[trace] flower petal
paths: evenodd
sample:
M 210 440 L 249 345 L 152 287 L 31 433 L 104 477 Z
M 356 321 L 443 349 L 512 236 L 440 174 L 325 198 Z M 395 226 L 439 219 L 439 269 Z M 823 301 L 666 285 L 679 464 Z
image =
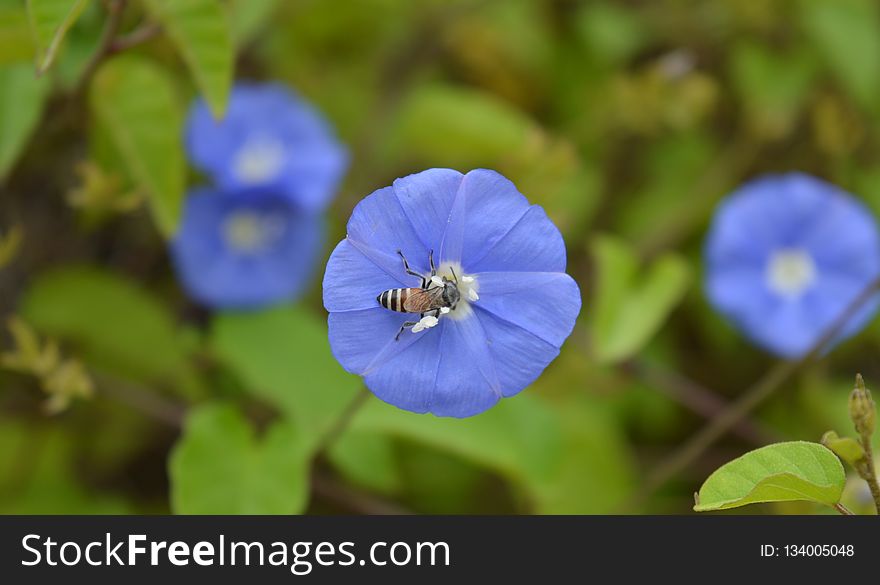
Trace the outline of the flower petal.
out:
M 806 294 L 803 300 L 804 304 L 808 306 L 808 311 L 812 318 L 816 333 L 814 342 L 843 315 L 844 311 L 862 294 L 876 277 L 876 272 L 874 275 L 864 274 L 857 278 L 850 275 L 839 276 L 834 274 L 823 275 L 816 286 Z M 855 334 L 863 328 L 876 312 L 878 307 L 878 295 L 869 300 L 848 322 L 843 328 L 835 341 L 839 342 Z
M 380 369 L 410 345 L 420 341 L 425 335 L 404 330 L 396 342 L 395 337 L 405 321 L 417 320 L 411 315 L 406 315 L 378 307 L 370 309 L 330 313 L 328 318 L 329 338 L 334 355 L 346 370 L 359 375 L 363 375 Z
M 426 250 L 432 250 L 439 255 L 444 233 L 446 232 L 455 198 L 463 179 L 462 173 L 449 169 L 432 169 L 395 180 L 393 184 L 393 188 L 399 202 Z
M 469 318 L 458 320 L 444 320 L 440 347 L 442 355 L 428 410 L 438 416 L 467 417 L 483 412 L 498 402 L 502 396 L 500 382 L 488 341 L 479 318 L 473 313 Z
M 880 254 L 865 253 L 871 250 L 880 250 L 880 238 L 871 213 L 853 198 L 835 197 L 822 211 L 823 221 L 817 224 L 807 233 L 803 234 L 804 247 L 809 250 L 821 270 L 834 273 L 869 280 L 870 276 L 880 273 Z
M 171 247 L 174 264 L 180 280 L 190 296 L 208 306 L 220 308 L 250 308 L 295 298 L 307 283 L 313 271 L 323 235 L 322 225 L 314 217 L 298 213 L 284 197 L 258 197 L 257 192 L 233 196 L 199 189 L 187 198 L 181 227 Z M 245 253 L 229 248 L 222 235 L 223 226 L 228 214 L 242 209 L 275 214 L 284 219 L 283 232 L 266 249 Z
M 746 335 L 750 337 L 761 346 L 778 355 L 790 358 L 796 358 L 805 354 L 817 339 L 816 330 L 807 305 L 800 302 L 780 302 L 772 313 L 763 316 L 762 320 L 753 320 L 749 328 L 745 330 Z
M 466 225 L 464 232 L 461 260 L 465 266 L 476 265 L 520 220 L 530 207 L 527 199 L 519 192 L 511 181 L 495 171 L 484 169 L 476 169 L 466 174 L 460 188 L 466 203 Z
M 197 100 L 190 109 L 186 130 L 186 150 L 194 165 L 211 177 L 220 188 L 231 192 L 248 187 L 272 188 L 286 195 L 303 210 L 312 211 L 323 209 L 335 194 L 349 161 L 347 149 L 337 139 L 331 126 L 318 110 L 286 86 L 272 83 L 260 84 L 240 82 L 232 89 L 227 113 L 222 120 L 215 119 L 203 99 Z M 242 150 L 251 140 L 269 140 L 283 149 L 283 157 L 277 171 L 255 182 L 242 177 L 235 162 Z
M 298 204 L 306 211 L 322 211 L 335 195 L 349 166 L 350 158 L 347 149 L 335 141 L 320 141 L 316 139 L 312 144 L 305 143 L 298 145 L 295 157 L 288 161 L 283 182 L 289 192 L 293 193 Z
M 379 307 L 376 297 L 385 290 L 399 287 L 400 283 L 360 252 L 347 238 L 339 243 L 329 258 L 323 281 L 323 300 L 325 309 L 330 312 L 349 311 L 371 309 Z
M 559 231 L 540 206 L 535 205 L 529 208 L 515 225 L 477 262 L 465 265 L 466 270 L 471 273 L 514 270 L 528 272 L 565 272 L 566 254 L 564 242 Z
M 474 306 L 510 323 L 518 326 L 556 347 L 560 347 L 572 331 L 581 306 L 580 290 L 574 280 L 568 274 L 555 272 L 486 272 L 477 275 L 480 288 L 480 299 Z
M 442 238 L 439 250 L 439 257 L 440 261 L 460 264 L 461 260 L 467 222 L 467 196 L 468 190 L 464 187 L 467 180 L 467 174 L 462 180 L 453 201 Z
M 720 311 L 737 319 L 748 319 L 750 315 L 763 315 L 772 310 L 775 305 L 776 301 L 767 288 L 763 269 L 756 268 L 750 265 L 734 266 L 714 268 L 708 270 L 706 284 L 706 292 L 712 304 Z
M 419 283 L 417 278 L 407 274 L 397 250 L 401 250 L 414 271 L 424 274 L 429 271 L 428 250 L 416 232 L 400 204 L 393 188 L 387 187 L 376 191 L 361 201 L 355 208 L 347 225 L 348 237 L 352 244 L 363 254 L 398 282 L 402 286 L 417 286 Z
M 378 368 L 369 370 L 364 376 L 367 387 L 381 400 L 408 411 L 425 414 L 430 408 L 430 402 L 436 381 L 441 354 L 440 348 L 441 330 L 433 329 L 419 333 L 404 332 L 401 336 L 401 343 L 406 339 L 414 340 L 390 353 L 389 358 Z
M 494 361 L 503 397 L 513 396 L 532 383 L 559 353 L 558 348 L 520 327 L 503 320 L 488 312 L 478 311 L 477 315 L 484 330 Z
M 848 306 L 880 272 L 880 236 L 870 212 L 854 198 L 834 185 L 801 173 L 762 177 L 745 185 L 721 203 L 713 221 L 706 248 L 707 269 L 706 288 L 710 301 L 721 312 L 726 315 L 751 339 L 766 349 L 786 357 L 799 357 L 811 349 Z M 804 251 L 814 263 L 815 277 L 798 297 L 789 298 L 775 290 L 767 280 L 767 265 L 776 253 L 789 249 Z M 867 305 L 844 329 L 837 341 L 853 334 L 863 327 L 876 309 L 876 301 Z

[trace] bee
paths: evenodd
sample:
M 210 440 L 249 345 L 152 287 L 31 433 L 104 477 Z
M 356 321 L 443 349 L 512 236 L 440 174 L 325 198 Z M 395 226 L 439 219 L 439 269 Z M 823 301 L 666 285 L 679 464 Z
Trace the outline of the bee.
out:
M 431 270 L 431 276 L 427 277 L 410 269 L 408 262 L 400 249 L 396 251 L 402 257 L 405 273 L 417 277 L 421 280 L 421 286 L 417 288 L 398 288 L 386 290 L 377 296 L 378 303 L 383 307 L 395 312 L 419 314 L 422 319 L 427 314 L 431 314 L 435 318 L 439 318 L 440 314 L 448 312 L 455 309 L 460 299 L 457 277 L 453 269 L 453 280 L 437 277 L 433 256 L 433 249 L 429 254 L 429 262 Z M 405 321 L 394 339 L 398 340 L 404 329 L 417 325 L 419 321 Z

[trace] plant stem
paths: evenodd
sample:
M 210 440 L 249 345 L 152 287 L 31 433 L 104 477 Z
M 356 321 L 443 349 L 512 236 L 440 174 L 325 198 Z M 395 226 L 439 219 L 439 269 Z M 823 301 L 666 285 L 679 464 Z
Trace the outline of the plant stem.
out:
M 686 408 L 708 420 L 712 420 L 729 408 L 729 403 L 713 391 L 679 374 L 661 369 L 641 360 L 632 360 L 621 365 L 624 371 L 640 378 L 653 387 Z M 744 418 L 733 426 L 731 430 L 744 440 L 757 445 L 763 445 L 777 440 L 775 433 L 748 418 Z
M 868 485 L 875 505 L 875 509 L 878 515 L 880 515 L 880 482 L 879 484 L 871 446 L 870 437 L 861 437 L 861 444 L 864 450 L 866 461 L 864 479 Z
M 127 0 L 112 0 L 106 3 L 107 16 L 98 46 L 92 56 L 83 69 L 74 89 L 74 95 L 81 95 L 88 82 L 105 58 L 113 52 L 112 48 L 121 27 Z
M 853 512 L 846 508 L 843 504 L 839 503 L 835 503 L 832 507 L 842 515 L 855 515 Z
M 806 354 L 797 360 L 780 362 L 745 392 L 739 400 L 731 404 L 729 408 L 707 424 L 669 458 L 650 473 L 639 492 L 628 505 L 638 506 L 655 491 L 697 459 L 712 445 L 755 408 L 775 393 L 779 387 L 803 366 L 819 357 L 836 338 L 866 302 L 870 300 L 880 288 L 880 277 L 869 284 L 825 331 Z
M 98 392 L 110 397 L 155 421 L 179 429 L 183 427 L 187 409 L 185 405 L 176 402 L 165 398 L 154 392 L 148 390 L 128 381 L 124 381 L 106 374 L 94 372 L 91 372 L 97 383 Z
M 348 404 L 346 408 L 332 426 L 319 441 L 316 448 L 315 453 L 319 454 L 324 452 L 331 447 L 336 440 L 343 434 L 354 417 L 360 410 L 371 394 L 365 387 L 361 387 L 357 393 Z

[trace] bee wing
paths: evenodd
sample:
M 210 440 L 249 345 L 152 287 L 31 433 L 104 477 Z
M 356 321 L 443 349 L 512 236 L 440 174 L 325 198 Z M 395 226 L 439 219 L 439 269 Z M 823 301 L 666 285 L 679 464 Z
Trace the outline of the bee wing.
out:
M 434 303 L 434 295 L 433 291 L 416 288 L 408 289 L 407 297 L 404 303 L 404 310 L 411 313 L 419 313 L 431 310 Z

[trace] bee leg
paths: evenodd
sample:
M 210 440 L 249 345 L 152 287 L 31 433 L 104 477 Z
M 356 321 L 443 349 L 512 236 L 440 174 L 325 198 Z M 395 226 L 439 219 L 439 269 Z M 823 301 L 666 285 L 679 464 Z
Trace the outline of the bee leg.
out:
M 408 321 L 403 323 L 395 337 L 395 341 L 399 341 L 399 338 L 405 329 L 413 326 L 417 324 L 417 322 L 414 322 Z
M 427 289 L 428 285 L 428 279 L 422 275 L 410 269 L 409 265 L 407 260 L 399 248 L 396 253 L 399 254 L 403 261 L 405 272 L 410 275 L 415 276 L 421 279 L 421 289 Z
M 431 270 L 431 277 L 436 276 L 436 268 L 434 263 L 433 254 L 433 248 L 429 253 L 429 262 Z

